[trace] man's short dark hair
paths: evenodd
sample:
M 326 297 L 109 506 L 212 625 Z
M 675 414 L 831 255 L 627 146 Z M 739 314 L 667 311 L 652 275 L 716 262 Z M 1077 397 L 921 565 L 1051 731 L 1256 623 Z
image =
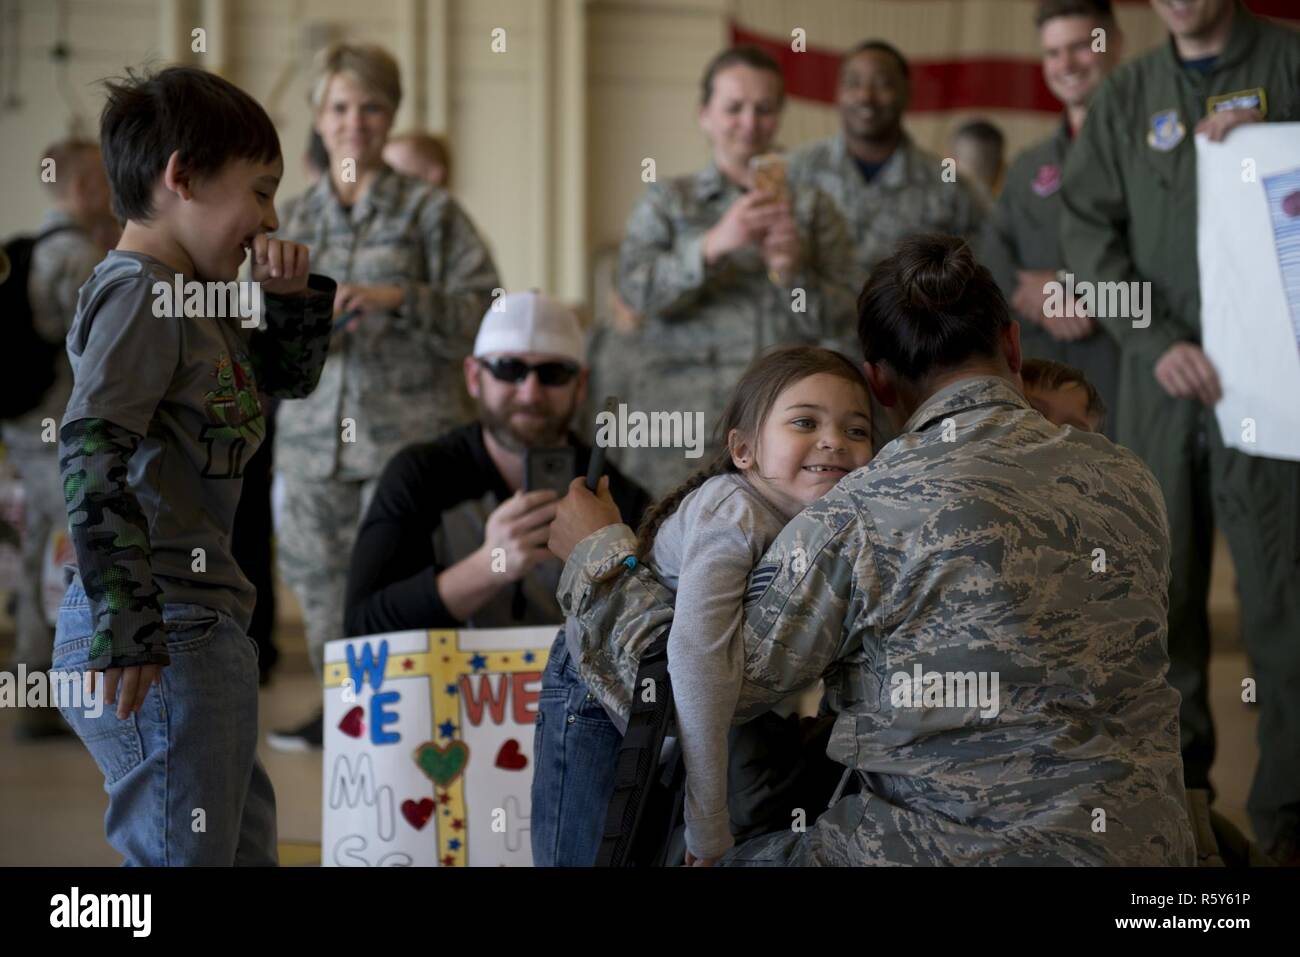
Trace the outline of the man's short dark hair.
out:
M 281 157 L 280 143 L 275 128 L 265 110 L 249 95 L 223 78 L 194 67 L 170 67 L 154 74 L 128 71 L 125 78 L 105 81 L 107 98 L 100 120 L 100 143 L 112 192 L 113 210 L 119 218 L 147 222 L 153 215 L 153 190 L 172 152 L 177 152 L 191 173 L 201 176 L 215 175 L 230 161 L 238 159 L 270 163 Z
M 1110 25 L 1114 24 L 1114 15 L 1110 0 L 1040 0 L 1035 17 L 1035 27 L 1040 28 L 1048 21 L 1059 17 L 1072 16 L 1088 16 Z
M 954 131 L 953 138 L 968 138 L 982 146 L 1002 152 L 1005 145 L 1005 138 L 1002 132 L 991 122 L 981 119 L 975 119 L 964 123 Z
M 1043 391 L 1054 391 L 1075 383 L 1085 390 L 1087 397 L 1087 414 L 1097 419 L 1098 423 L 1104 424 L 1107 413 L 1105 403 L 1096 387 L 1090 382 L 1082 371 L 1072 366 L 1054 360 L 1033 358 L 1024 360 L 1021 370 L 1021 377 L 1026 390 L 1033 388 Z
M 905 80 L 909 79 L 910 71 L 908 62 L 901 52 L 893 45 L 883 40 L 877 39 L 871 39 L 861 42 L 846 52 L 841 60 L 841 66 L 854 56 L 864 52 L 878 52 L 883 53 L 891 57 L 896 61 Z

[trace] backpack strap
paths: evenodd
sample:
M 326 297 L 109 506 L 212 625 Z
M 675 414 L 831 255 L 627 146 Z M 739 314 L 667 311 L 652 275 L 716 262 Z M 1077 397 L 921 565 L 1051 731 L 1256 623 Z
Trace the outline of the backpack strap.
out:
M 633 865 L 631 854 L 649 797 L 657 781 L 662 748 L 674 711 L 667 657 L 667 633 L 645 649 L 639 662 L 628 727 L 616 758 L 615 779 L 595 865 L 599 867 L 622 867 Z M 647 687 L 646 681 L 653 681 L 654 701 L 646 702 L 635 690 Z

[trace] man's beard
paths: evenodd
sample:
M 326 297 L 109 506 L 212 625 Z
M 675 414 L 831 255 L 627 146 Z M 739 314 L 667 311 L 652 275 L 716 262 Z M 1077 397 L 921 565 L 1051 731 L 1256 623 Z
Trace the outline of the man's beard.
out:
M 566 445 L 567 428 L 576 403 L 572 403 L 563 415 L 551 416 L 541 413 L 545 417 L 534 424 L 521 430 L 510 419 L 511 414 L 522 410 L 516 406 L 507 408 L 500 412 L 490 409 L 484 403 L 478 402 L 478 417 L 483 426 L 502 447 L 514 453 L 520 453 L 529 448 L 556 447 Z

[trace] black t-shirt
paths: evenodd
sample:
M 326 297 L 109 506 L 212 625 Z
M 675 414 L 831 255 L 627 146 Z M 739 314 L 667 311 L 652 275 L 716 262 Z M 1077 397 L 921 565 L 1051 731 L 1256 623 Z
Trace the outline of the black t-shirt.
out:
M 544 563 L 515 585 L 504 585 L 498 595 L 469 622 L 456 621 L 443 604 L 435 583 L 439 573 L 480 547 L 486 515 L 512 494 L 490 457 L 483 440 L 481 424 L 475 423 L 452 430 L 432 442 L 409 445 L 393 457 L 383 472 L 353 547 L 345 599 L 345 629 L 348 637 L 409 629 L 538 625 L 563 622 L 563 616 L 553 595 L 561 566 L 558 560 Z M 647 492 L 607 464 L 611 493 L 625 522 L 635 529 L 650 501 Z M 585 475 L 592 450 L 569 435 L 576 452 L 576 475 Z

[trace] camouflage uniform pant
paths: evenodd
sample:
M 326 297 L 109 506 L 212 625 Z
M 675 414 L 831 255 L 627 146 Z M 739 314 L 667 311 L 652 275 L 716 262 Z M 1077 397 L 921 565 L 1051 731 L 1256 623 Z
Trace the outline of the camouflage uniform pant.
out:
M 351 480 L 302 478 L 287 470 L 282 472 L 283 502 L 276 529 L 277 567 L 282 578 L 293 592 L 301 607 L 308 653 L 315 673 L 322 674 L 325 642 L 344 637 L 343 623 L 346 580 L 356 532 L 379 479 Z
M 30 669 L 49 668 L 53 649 L 53 631 L 46 619 L 43 606 L 42 575 L 46 547 L 51 533 L 68 522 L 55 446 L 51 445 L 29 451 L 11 447 L 10 455 L 19 473 L 24 492 L 24 529 L 22 543 L 22 586 L 16 596 L 16 635 L 15 665 L 22 662 Z
M 720 862 L 724 866 L 949 866 L 953 865 L 1044 866 L 1124 865 L 1129 866 L 1194 866 L 1195 846 L 1178 782 L 1173 780 L 1169 791 L 1154 790 L 1140 797 L 1132 795 L 1124 815 L 1111 816 L 1106 834 L 1091 834 L 1087 809 L 1080 809 L 1078 827 L 1051 831 L 993 825 L 982 827 L 960 824 L 938 813 L 924 814 L 893 804 L 865 790 L 842 797 L 805 830 L 786 829 L 745 842 L 729 851 Z M 1160 821 L 1164 840 L 1149 841 L 1151 835 L 1127 827 L 1129 815 L 1136 822 Z

